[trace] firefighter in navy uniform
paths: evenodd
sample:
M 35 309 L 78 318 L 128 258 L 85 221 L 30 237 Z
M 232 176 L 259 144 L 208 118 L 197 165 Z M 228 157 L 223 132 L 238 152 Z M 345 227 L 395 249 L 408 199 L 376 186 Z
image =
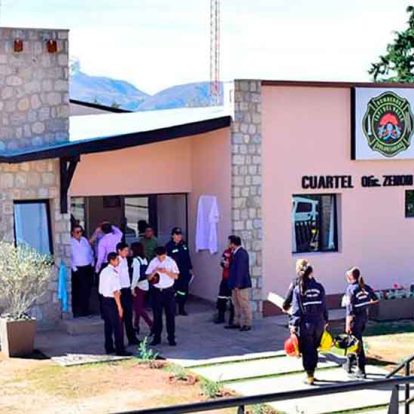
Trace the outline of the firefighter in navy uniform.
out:
M 179 271 L 178 279 L 175 282 L 174 286 L 176 293 L 176 301 L 178 305 L 178 314 L 186 316 L 188 314 L 185 309 L 185 305 L 187 300 L 189 288 L 189 284 L 193 275 L 192 274 L 192 264 L 187 243 L 184 241 L 182 231 L 180 227 L 174 227 L 171 232 L 172 239 L 167 243 L 166 247 L 168 256 L 172 258 L 177 263 Z
M 345 273 L 349 284 L 345 294 L 346 316 L 346 333 L 351 334 L 358 339 L 358 348 L 356 353 L 347 354 L 347 360 L 343 367 L 350 375 L 352 372 L 352 367 L 356 359 L 357 366 L 356 377 L 362 379 L 366 378 L 365 368 L 366 360 L 362 336 L 365 329 L 368 318 L 367 310 L 370 305 L 378 302 L 378 297 L 370 286 L 366 285 L 358 267 L 353 267 Z
M 324 330 L 328 322 L 328 315 L 325 298 L 325 291 L 322 285 L 315 280 L 312 275 L 314 271 L 308 261 L 298 270 L 299 283 L 293 290 L 292 313 L 289 324 L 291 332 L 297 334 L 299 339 L 299 348 L 302 355 L 302 360 L 304 369 L 307 375 L 305 383 L 312 386 L 315 380 L 314 374 L 318 361 L 318 350 Z

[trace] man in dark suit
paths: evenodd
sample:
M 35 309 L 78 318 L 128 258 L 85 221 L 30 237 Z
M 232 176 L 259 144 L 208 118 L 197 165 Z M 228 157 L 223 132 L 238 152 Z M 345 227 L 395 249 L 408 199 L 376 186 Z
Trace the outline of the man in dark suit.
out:
M 228 285 L 232 292 L 232 300 L 234 307 L 235 316 L 234 317 L 234 324 L 226 326 L 226 329 L 240 329 L 240 331 L 247 331 L 251 330 L 252 320 L 252 311 L 250 301 L 250 291 L 252 286 L 249 268 L 249 256 L 246 250 L 241 245 L 241 238 L 233 235 L 229 237 L 229 246 L 233 252 L 233 258 L 230 267 L 230 272 L 228 280 Z

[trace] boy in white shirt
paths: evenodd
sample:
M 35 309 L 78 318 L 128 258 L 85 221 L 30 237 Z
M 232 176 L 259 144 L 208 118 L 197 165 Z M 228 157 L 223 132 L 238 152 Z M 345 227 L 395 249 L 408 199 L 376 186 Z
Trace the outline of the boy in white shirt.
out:
M 153 330 L 154 336 L 151 345 L 157 345 L 161 343 L 161 336 L 163 325 L 162 315 L 164 310 L 166 315 L 166 323 L 169 346 L 176 346 L 175 335 L 175 292 L 173 286 L 175 281 L 178 277 L 179 271 L 176 262 L 171 258 L 167 256 L 166 247 L 160 246 L 155 249 L 156 257 L 150 263 L 146 272 L 149 282 L 153 284 L 152 294 L 153 293 L 152 307 L 153 305 L 154 323 Z
M 117 253 L 112 252 L 107 255 L 108 266 L 104 268 L 100 274 L 99 285 L 99 292 L 102 296 L 102 316 L 104 320 L 105 344 L 105 349 L 107 354 L 115 353 L 119 356 L 128 356 L 132 354 L 125 351 L 123 339 L 123 331 L 122 327 L 123 309 L 121 303 L 121 288 L 118 273 L 116 268 L 119 264 Z M 115 349 L 114 347 L 113 335 L 115 340 Z
M 116 245 L 119 261 L 119 265 L 117 269 L 119 277 L 121 290 L 121 302 L 124 313 L 123 322 L 128 340 L 130 345 L 138 345 L 139 341 L 136 336 L 134 331 L 132 322 L 133 314 L 133 302 L 131 290 L 131 283 L 129 274 L 129 270 L 127 258 L 129 255 L 129 249 L 128 244 L 121 242 Z

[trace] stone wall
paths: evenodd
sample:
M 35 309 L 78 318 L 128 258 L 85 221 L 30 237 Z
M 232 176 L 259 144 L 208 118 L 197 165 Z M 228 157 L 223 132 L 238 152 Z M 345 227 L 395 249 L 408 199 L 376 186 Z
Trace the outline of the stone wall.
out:
M 254 80 L 236 80 L 235 84 L 234 101 L 235 106 L 234 119 L 232 126 L 232 231 L 241 237 L 244 245 L 250 255 L 251 273 L 253 286 L 251 299 L 254 313 L 259 318 L 262 314 L 262 200 L 262 168 L 261 145 L 262 140 L 261 121 L 261 82 Z
M 69 121 L 69 80 L 68 61 L 68 30 L 45 30 L 0 28 L 0 152 L 30 147 L 37 147 L 56 142 L 68 141 Z M 47 46 L 47 40 L 55 40 L 57 45 L 57 53 L 48 53 Z M 14 52 L 14 41 L 19 38 L 23 43 L 23 52 Z
M 47 290 L 32 311 L 33 315 L 44 324 L 56 322 L 61 316 L 60 306 L 57 295 L 57 268 L 63 259 L 66 265 L 70 266 L 70 214 L 61 215 L 60 210 L 59 181 L 59 160 L 42 160 L 17 164 L 0 164 L 0 240 L 14 242 L 14 201 L 23 200 L 49 199 L 50 214 L 56 269 L 51 279 Z

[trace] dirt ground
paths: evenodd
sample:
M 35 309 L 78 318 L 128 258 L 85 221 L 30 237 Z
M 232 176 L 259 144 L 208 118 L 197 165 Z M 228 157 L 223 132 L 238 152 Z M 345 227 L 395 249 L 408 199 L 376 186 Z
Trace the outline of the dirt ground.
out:
M 0 413 L 5 414 L 30 412 L 47 414 L 56 413 L 62 414 L 95 413 L 111 413 L 123 411 L 192 402 L 204 400 L 199 384 L 187 385 L 172 382 L 168 379 L 172 374 L 165 369 L 151 369 L 134 361 L 124 361 L 116 363 L 108 363 L 69 367 L 60 367 L 47 360 L 3 359 L 0 363 Z M 216 413 L 226 414 L 231 411 L 220 410 Z
M 368 351 L 368 356 L 373 359 L 380 361 L 387 368 L 392 369 L 394 366 L 410 356 L 414 353 L 414 333 L 398 333 L 400 334 L 384 335 L 368 337 L 365 340 Z

